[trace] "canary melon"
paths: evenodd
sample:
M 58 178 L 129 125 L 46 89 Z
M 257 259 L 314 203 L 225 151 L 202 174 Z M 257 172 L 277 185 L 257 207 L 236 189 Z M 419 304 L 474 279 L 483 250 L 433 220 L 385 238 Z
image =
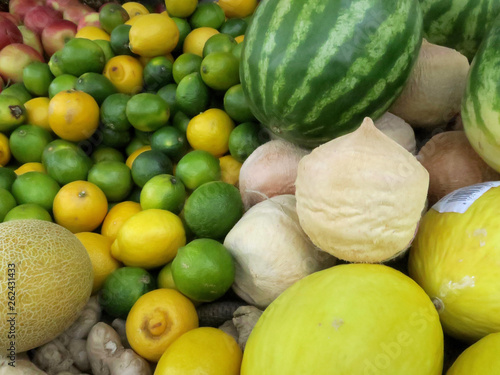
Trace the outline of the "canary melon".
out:
M 12 356 L 17 352 L 23 352 L 39 346 L 55 338 L 74 322 L 90 297 L 93 283 L 92 265 L 86 250 L 76 236 L 66 229 L 54 223 L 37 220 L 17 220 L 0 224 L 0 315 L 2 319 L 0 325 L 0 353 Z

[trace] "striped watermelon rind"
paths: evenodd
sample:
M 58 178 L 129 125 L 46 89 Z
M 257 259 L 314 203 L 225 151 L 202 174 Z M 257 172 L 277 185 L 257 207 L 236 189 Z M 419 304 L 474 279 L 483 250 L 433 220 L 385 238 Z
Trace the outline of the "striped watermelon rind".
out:
M 422 40 L 422 15 L 418 1 L 408 0 L 336 0 L 332 1 L 316 0 L 266 0 L 260 4 L 246 33 L 240 68 L 241 81 L 250 106 L 256 118 L 278 136 L 304 147 L 314 147 L 354 130 L 360 125 L 364 117 L 378 118 L 387 110 L 400 93 L 406 82 L 416 59 Z

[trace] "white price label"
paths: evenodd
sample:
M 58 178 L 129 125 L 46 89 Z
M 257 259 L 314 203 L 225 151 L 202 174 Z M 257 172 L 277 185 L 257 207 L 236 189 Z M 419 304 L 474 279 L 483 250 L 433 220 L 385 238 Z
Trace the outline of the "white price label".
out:
M 481 183 L 459 189 L 449 194 L 436 203 L 432 208 L 433 209 L 441 213 L 450 212 L 461 213 L 465 213 L 470 206 L 486 192 L 492 188 L 500 186 L 500 181 L 495 181 L 493 182 L 489 182 Z

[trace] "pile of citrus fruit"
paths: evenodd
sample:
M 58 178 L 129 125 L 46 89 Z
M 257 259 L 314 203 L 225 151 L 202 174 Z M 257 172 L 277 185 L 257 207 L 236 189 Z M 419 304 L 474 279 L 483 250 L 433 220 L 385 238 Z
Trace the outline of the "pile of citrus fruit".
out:
M 8 85 L 0 94 L 0 222 L 22 219 L 53 221 L 75 233 L 89 253 L 94 271 L 93 291 L 108 315 L 127 319 L 128 340 L 136 352 L 151 361 L 158 361 L 169 345 L 182 334 L 199 326 L 195 305 L 216 300 L 228 291 L 234 279 L 234 265 L 230 253 L 220 242 L 245 211 L 237 187 L 240 166 L 253 150 L 268 139 L 249 109 L 239 81 L 239 64 L 245 31 L 257 6 L 256 0 L 210 2 L 198 4 L 198 0 L 166 0 L 166 12 L 156 13 L 137 2 L 104 4 L 99 13 L 99 26 L 85 26 L 46 62 L 32 62 L 23 71 L 24 81 Z M 234 340 L 221 332 L 208 330 L 192 337 L 199 346 L 211 341 L 226 343 L 227 354 L 217 353 L 217 360 L 205 362 L 217 373 L 217 366 L 224 366 L 237 374 L 242 353 Z M 161 375 L 184 356 L 193 356 L 203 351 L 182 352 L 181 347 L 195 345 L 189 342 L 177 344 L 156 371 Z M 168 312 L 169 322 L 159 310 Z

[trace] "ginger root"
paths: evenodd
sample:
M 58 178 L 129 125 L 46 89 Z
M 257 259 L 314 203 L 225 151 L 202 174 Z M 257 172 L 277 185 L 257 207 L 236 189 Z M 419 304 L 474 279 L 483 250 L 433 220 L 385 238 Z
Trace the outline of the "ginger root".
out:
M 253 306 L 247 305 L 249 306 L 241 306 L 234 312 L 232 320 L 227 321 L 221 326 L 219 328 L 230 335 L 235 338 L 239 345 L 242 350 L 244 350 L 249 337 L 253 329 L 263 312 L 263 311 Z
M 15 367 L 9 365 L 10 360 L 0 357 L 0 375 L 47 375 L 47 373 L 41 370 L 30 361 L 26 353 L 20 353 L 16 355 Z

